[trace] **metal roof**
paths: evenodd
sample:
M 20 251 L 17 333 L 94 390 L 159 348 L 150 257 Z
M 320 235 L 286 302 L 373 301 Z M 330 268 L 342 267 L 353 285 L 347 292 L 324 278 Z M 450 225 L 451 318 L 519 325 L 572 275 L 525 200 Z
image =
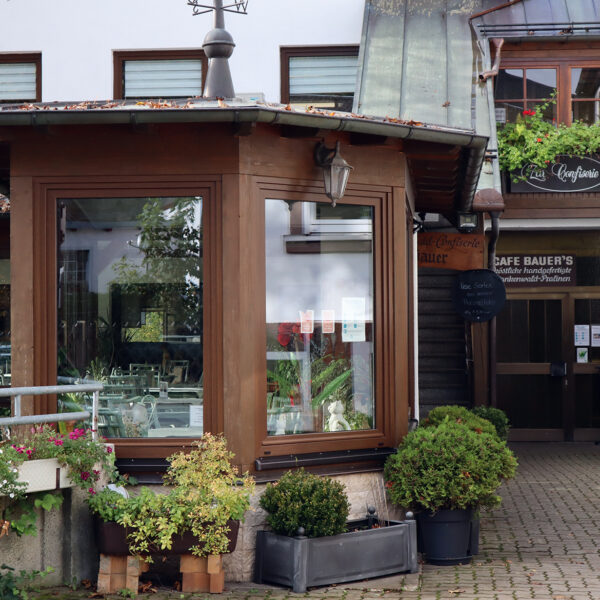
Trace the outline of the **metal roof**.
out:
M 309 108 L 305 111 L 295 110 L 289 106 L 239 100 L 208 100 L 193 98 L 188 100 L 150 101 L 121 101 L 0 105 L 0 127 L 34 127 L 48 125 L 142 124 L 149 123 L 263 123 L 278 126 L 294 126 L 314 130 L 308 137 L 317 136 L 319 131 L 337 131 L 363 135 L 382 143 L 388 138 L 402 139 L 402 149 L 407 155 L 415 174 L 413 183 L 417 202 L 424 210 L 429 206 L 439 206 L 447 210 L 468 210 L 472 202 L 488 139 L 471 131 L 453 127 L 434 125 L 388 117 L 382 118 L 368 118 L 355 114 Z M 2 141 L 2 132 L 0 128 L 0 146 Z
M 354 111 L 366 115 L 389 116 L 438 124 L 443 127 L 456 127 L 470 130 L 484 136 L 492 135 L 493 98 L 490 85 L 479 82 L 478 75 L 489 67 L 488 57 L 479 50 L 477 37 L 473 34 L 469 21 L 471 14 L 483 10 L 482 0 L 366 0 L 359 60 L 359 72 Z M 499 174 L 481 174 L 479 188 L 499 186 Z
M 501 3 L 497 0 L 482 0 L 482 8 L 472 20 L 473 25 L 482 36 L 491 37 L 516 38 L 527 40 L 558 37 L 562 39 L 587 37 L 600 37 L 600 0 L 519 0 Z

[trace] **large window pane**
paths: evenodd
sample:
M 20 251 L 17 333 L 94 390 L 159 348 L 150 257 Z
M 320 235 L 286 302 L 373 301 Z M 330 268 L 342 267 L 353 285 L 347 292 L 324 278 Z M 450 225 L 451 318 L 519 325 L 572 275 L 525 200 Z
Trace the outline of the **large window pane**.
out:
M 580 120 L 589 125 L 596 123 L 600 120 L 600 101 L 572 101 L 572 121 Z
M 157 198 L 93 198 L 60 200 L 58 207 L 58 375 L 87 377 L 104 382 L 105 386 L 100 398 L 99 431 L 107 437 L 162 437 L 175 436 L 196 437 L 203 432 L 202 261 L 202 199 L 198 197 Z M 59 398 L 60 409 L 76 410 L 76 398 Z
M 572 98 L 600 98 L 600 69 L 596 68 L 571 68 Z
M 531 98 L 541 99 L 548 98 L 557 87 L 556 69 L 536 69 L 528 68 L 526 71 L 526 92 L 527 98 L 533 99 Z
M 495 79 L 495 90 L 494 94 L 496 99 L 520 99 L 524 97 L 524 90 L 523 83 L 524 73 L 522 69 L 500 69 Z
M 266 225 L 267 427 L 269 435 L 297 434 L 315 432 L 362 430 L 375 428 L 374 369 L 374 319 L 373 242 L 372 238 L 373 208 L 361 205 L 357 210 L 341 210 L 337 216 L 338 222 L 348 221 L 349 227 L 338 226 L 335 233 L 292 235 L 292 225 L 296 219 L 312 213 L 304 203 L 269 199 L 266 203 Z M 361 232 L 356 231 L 356 219 L 365 222 Z

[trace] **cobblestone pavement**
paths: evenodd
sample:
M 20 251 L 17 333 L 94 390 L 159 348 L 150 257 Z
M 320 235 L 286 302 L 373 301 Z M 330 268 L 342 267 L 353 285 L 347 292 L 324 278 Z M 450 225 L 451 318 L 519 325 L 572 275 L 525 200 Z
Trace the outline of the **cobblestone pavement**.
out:
M 465 600 L 600 600 L 600 516 L 597 511 L 600 506 L 600 447 L 593 444 L 513 444 L 520 463 L 517 477 L 502 487 L 503 504 L 499 509 L 482 514 L 480 552 L 471 565 L 448 567 L 422 566 L 421 575 L 401 576 L 311 590 L 304 595 L 294 594 L 288 590 L 252 584 L 229 584 L 226 592 L 219 596 L 162 591 L 138 597 L 159 600 L 221 598 L 225 600 L 279 600 L 303 597 L 325 600 L 373 600 L 377 598 L 397 598 L 409 600 L 442 600 L 450 598 Z M 61 588 L 30 595 L 31 600 L 71 600 L 90 597 L 91 591 L 71 591 Z M 123 598 L 114 594 L 111 599 Z

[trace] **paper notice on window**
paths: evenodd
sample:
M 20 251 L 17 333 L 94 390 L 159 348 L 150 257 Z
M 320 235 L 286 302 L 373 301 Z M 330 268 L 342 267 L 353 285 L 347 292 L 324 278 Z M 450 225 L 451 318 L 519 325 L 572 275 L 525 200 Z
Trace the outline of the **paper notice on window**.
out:
M 335 311 L 328 309 L 322 309 L 322 333 L 329 334 L 335 333 Z
M 574 327 L 574 346 L 590 346 L 590 329 L 589 325 L 580 325 L 576 324 Z
M 600 325 L 592 325 L 591 328 L 591 346 L 594 347 L 600 347 Z
M 300 317 L 301 328 L 300 330 L 301 334 L 312 334 L 314 330 L 314 310 L 308 310 L 306 311 L 299 311 Z
M 189 427 L 203 427 L 203 405 L 189 405 Z
M 581 348 L 577 348 L 577 363 L 587 363 L 589 359 L 589 349 L 587 348 L 583 348 L 579 347 Z
M 342 300 L 342 342 L 362 342 L 366 340 L 365 312 L 366 312 L 366 299 L 363 297 L 344 297 Z

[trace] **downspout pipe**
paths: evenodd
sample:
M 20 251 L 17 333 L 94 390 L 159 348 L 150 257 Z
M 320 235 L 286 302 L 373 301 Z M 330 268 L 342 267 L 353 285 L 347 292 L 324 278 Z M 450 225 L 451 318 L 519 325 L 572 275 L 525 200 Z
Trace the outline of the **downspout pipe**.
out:
M 496 380 L 497 376 L 496 369 L 496 317 L 492 317 L 489 326 L 489 370 L 490 392 L 490 406 L 497 407 L 497 391 Z M 491 228 L 490 239 L 488 245 L 488 269 L 495 272 L 495 267 L 496 247 L 499 234 L 499 226 L 500 212 L 494 211 L 489 213 L 491 218 Z
M 493 45 L 495 50 L 495 55 L 494 62 L 490 70 L 485 71 L 479 74 L 479 80 L 483 82 L 487 81 L 491 77 L 495 76 L 498 74 L 501 58 L 501 49 L 504 43 L 504 38 L 493 38 L 490 40 Z

